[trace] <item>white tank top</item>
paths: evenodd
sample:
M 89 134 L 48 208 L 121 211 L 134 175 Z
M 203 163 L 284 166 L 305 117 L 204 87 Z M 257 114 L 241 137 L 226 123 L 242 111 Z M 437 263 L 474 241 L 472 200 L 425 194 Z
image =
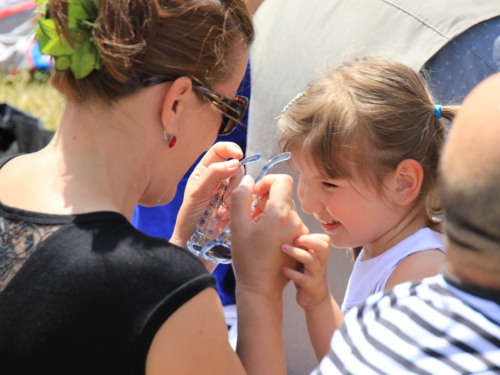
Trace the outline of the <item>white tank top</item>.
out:
M 443 238 L 441 234 L 428 228 L 423 228 L 406 238 L 387 251 L 376 257 L 362 261 L 364 252 L 362 249 L 356 260 L 347 287 L 346 293 L 341 307 L 344 315 L 353 307 L 365 301 L 367 297 L 380 291 L 384 291 L 388 280 L 394 270 L 400 262 L 410 255 L 417 252 L 434 249 L 438 249 L 445 252 Z

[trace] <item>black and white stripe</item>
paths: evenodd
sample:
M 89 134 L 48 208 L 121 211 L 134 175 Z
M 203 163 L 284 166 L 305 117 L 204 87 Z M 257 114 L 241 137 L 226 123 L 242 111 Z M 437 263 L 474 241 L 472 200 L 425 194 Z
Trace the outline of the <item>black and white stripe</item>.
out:
M 494 297 L 493 300 L 468 293 L 449 283 L 442 274 L 415 284 L 407 283 L 399 285 L 392 291 L 384 294 L 380 293 L 368 298 L 364 304 L 351 310 L 345 317 L 345 323 L 334 335 L 329 353 L 312 374 L 367 374 L 500 374 L 500 305 Z

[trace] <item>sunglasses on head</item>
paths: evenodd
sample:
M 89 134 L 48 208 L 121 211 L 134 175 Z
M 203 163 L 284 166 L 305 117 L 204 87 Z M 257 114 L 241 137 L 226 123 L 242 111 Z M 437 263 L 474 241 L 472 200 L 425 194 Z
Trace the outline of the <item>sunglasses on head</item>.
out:
M 234 130 L 241 120 L 248 107 L 248 98 L 241 96 L 237 96 L 233 99 L 227 98 L 201 85 L 193 85 L 194 89 L 196 89 L 214 105 L 222 114 L 222 121 L 217 135 L 228 135 Z M 143 85 L 147 87 L 173 80 L 170 79 L 158 77 L 143 78 Z

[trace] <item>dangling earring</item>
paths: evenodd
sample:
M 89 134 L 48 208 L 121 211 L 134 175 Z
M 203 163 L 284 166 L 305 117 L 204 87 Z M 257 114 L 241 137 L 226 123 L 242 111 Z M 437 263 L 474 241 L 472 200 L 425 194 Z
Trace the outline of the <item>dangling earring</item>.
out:
M 164 130 L 164 140 L 168 143 L 168 147 L 171 148 L 175 146 L 177 140 L 175 135 L 171 135 L 167 134 L 166 130 Z

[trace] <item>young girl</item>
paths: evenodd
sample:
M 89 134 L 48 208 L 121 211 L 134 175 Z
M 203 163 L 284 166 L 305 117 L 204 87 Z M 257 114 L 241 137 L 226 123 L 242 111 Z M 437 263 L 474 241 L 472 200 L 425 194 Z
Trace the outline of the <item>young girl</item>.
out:
M 327 352 L 333 332 L 343 321 L 343 314 L 376 292 L 385 291 L 402 282 L 418 280 L 438 273 L 445 259 L 443 243 L 439 231 L 439 220 L 434 217 L 441 211 L 436 186 L 438 160 L 445 136 L 444 118 L 451 120 L 457 108 L 436 105 L 423 78 L 409 67 L 386 58 L 366 58 L 349 62 L 314 81 L 286 107 L 277 125 L 282 132 L 280 143 L 284 151 L 291 151 L 293 166 L 299 175 L 298 194 L 304 212 L 314 215 L 328 236 L 318 234 L 299 237 L 293 245 L 283 245 L 283 251 L 303 264 L 301 272 L 283 267 L 282 273 L 295 282 L 297 289 L 297 302 L 305 311 L 309 333 L 317 358 L 322 358 Z M 338 248 L 352 248 L 355 262 L 341 310 L 329 292 L 326 271 L 329 243 Z

